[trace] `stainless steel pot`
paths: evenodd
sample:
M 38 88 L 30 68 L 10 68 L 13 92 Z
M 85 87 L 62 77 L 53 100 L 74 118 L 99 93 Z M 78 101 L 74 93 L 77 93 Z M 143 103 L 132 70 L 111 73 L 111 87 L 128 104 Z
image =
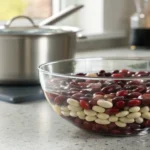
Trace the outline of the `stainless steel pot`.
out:
M 23 17 L 28 20 L 32 23 L 32 27 L 11 27 L 11 22 L 22 17 L 17 17 L 12 20 L 2 29 L 0 29 L 0 84 L 35 84 L 39 83 L 38 76 L 38 72 L 37 67 L 41 64 L 48 62 L 62 59 L 66 59 L 74 57 L 74 52 L 76 45 L 76 33 L 78 32 L 78 28 L 70 27 L 43 26 L 36 26 L 32 20 L 27 17 Z

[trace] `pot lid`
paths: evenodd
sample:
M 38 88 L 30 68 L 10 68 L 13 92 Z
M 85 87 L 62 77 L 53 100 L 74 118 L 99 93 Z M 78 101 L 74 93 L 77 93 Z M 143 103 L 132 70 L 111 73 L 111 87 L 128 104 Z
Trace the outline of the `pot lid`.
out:
M 16 17 L 7 22 L 5 26 L 0 26 L 0 35 L 48 35 L 59 34 L 73 32 L 78 32 L 78 28 L 73 27 L 69 27 L 65 26 L 67 27 L 51 26 L 42 26 L 42 27 L 35 25 L 35 24 L 32 19 L 26 16 L 20 16 Z M 17 19 L 19 18 L 25 18 L 29 20 L 32 25 L 31 27 L 11 27 L 12 22 Z

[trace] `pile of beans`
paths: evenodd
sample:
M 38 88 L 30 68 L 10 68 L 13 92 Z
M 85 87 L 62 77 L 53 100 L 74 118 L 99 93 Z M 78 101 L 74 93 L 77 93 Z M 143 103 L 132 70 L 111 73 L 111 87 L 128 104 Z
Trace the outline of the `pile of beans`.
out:
M 89 79 L 67 79 L 61 78 L 51 79 L 49 82 L 49 86 L 52 87 L 51 92 L 45 91 L 45 95 L 53 108 L 57 113 L 77 126 L 83 129 L 90 131 L 98 132 L 102 134 L 113 135 L 125 135 L 140 134 L 150 128 L 150 80 L 142 80 L 141 77 L 150 77 L 150 72 L 142 72 L 144 71 L 136 72 L 130 71 L 125 69 L 123 70 L 116 70 L 112 72 L 108 72 L 101 70 L 97 73 L 79 73 L 75 76 L 85 76 L 89 77 Z M 90 81 L 90 76 L 95 78 L 100 77 L 107 77 L 110 79 L 108 80 L 91 80 Z M 123 80 L 124 77 L 130 77 L 129 80 Z M 132 77 L 139 77 L 139 79 L 133 80 Z M 114 78 L 119 78 L 119 80 L 112 79 Z

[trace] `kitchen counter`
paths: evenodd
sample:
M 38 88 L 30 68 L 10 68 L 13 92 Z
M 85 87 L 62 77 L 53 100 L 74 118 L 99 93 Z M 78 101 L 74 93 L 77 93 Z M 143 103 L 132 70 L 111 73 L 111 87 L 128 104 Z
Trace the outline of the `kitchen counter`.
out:
M 141 136 L 123 137 L 106 137 L 86 132 L 75 127 L 64 120 L 55 113 L 52 110 L 46 100 L 38 100 L 40 101 L 35 101 L 18 104 L 12 104 L 0 101 L 0 150 L 71 150 L 116 150 L 150 150 L 150 135 Z M 125 56 L 150 56 L 150 51 L 141 50 L 139 51 L 133 51 L 122 48 L 123 49 L 105 50 L 98 50 L 77 52 L 76 57 L 92 57 L 109 56 Z

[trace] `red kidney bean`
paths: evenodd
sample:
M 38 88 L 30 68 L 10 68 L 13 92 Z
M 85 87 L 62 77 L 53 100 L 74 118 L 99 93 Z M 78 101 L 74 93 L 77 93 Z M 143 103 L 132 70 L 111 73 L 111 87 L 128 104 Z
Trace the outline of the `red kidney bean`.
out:
M 126 102 L 122 100 L 117 102 L 116 101 L 115 105 L 117 108 L 122 109 L 125 107 L 126 103 Z
M 119 129 L 115 129 L 111 131 L 111 134 L 116 135 L 120 135 L 122 133 Z
M 120 90 L 122 91 L 118 91 L 116 94 L 116 96 L 127 96 L 128 95 L 128 91 L 126 90 Z
M 129 101 L 128 101 L 127 105 L 130 107 L 139 106 L 141 103 L 141 101 L 137 99 L 133 99 Z
M 89 101 L 89 104 L 92 106 L 96 106 L 97 104 L 98 99 L 93 99 Z
M 115 74 L 112 74 L 112 77 L 115 78 L 123 78 L 125 76 L 123 74 L 119 73 Z
M 105 72 L 105 77 L 110 77 L 111 75 L 110 71 L 109 73 L 108 71 L 106 74 Z
M 137 130 L 141 129 L 141 125 L 134 123 L 132 123 L 127 126 L 131 127 L 133 130 Z
M 120 110 L 114 107 L 109 109 L 108 109 L 104 112 L 107 114 L 112 115 L 116 115 L 119 111 Z
M 128 81 L 127 84 L 130 85 L 140 85 L 141 83 L 141 81 L 135 80 L 130 80 L 132 81 Z
M 109 130 L 112 130 L 117 128 L 117 127 L 115 123 L 109 123 L 111 124 L 107 125 Z
M 74 124 L 79 127 L 83 126 L 82 125 L 82 121 L 83 122 L 81 119 L 77 118 L 74 120 Z
M 131 92 L 133 93 L 129 93 L 128 96 L 130 98 L 137 98 L 142 94 L 138 92 Z
M 150 120 L 146 120 L 144 123 L 144 127 L 150 127 Z
M 84 121 L 82 127 L 83 128 L 86 130 L 92 130 L 92 122 Z
M 115 74 L 119 73 L 119 70 L 116 70 L 112 71 L 112 74 Z
M 64 103 L 67 99 L 66 96 L 58 96 L 54 99 L 54 103 L 58 105 L 60 105 Z
M 76 76 L 85 76 L 87 74 L 81 73 L 77 73 Z
M 79 98 L 84 96 L 84 94 L 79 92 L 77 93 L 72 95 L 71 98 L 78 100 L 79 100 L 81 99 Z
M 143 93 L 141 92 L 146 92 L 146 87 L 142 85 L 140 85 L 134 90 L 132 91 L 137 92 Z
M 89 104 L 86 100 L 80 100 L 80 106 L 84 109 L 90 109 L 91 108 Z

